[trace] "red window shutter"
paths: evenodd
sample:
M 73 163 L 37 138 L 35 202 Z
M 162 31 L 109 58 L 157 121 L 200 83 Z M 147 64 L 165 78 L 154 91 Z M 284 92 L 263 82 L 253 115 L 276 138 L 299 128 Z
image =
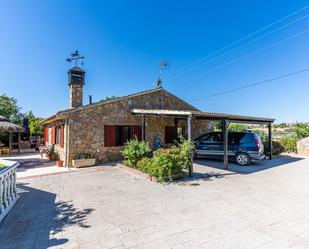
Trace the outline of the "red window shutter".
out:
M 136 137 L 140 142 L 142 139 L 142 127 L 140 126 L 134 126 L 134 137 Z
M 175 126 L 166 126 L 165 129 L 165 143 L 173 143 L 173 142 L 177 137 L 177 130 Z
M 105 125 L 104 128 L 104 146 L 106 147 L 115 146 L 115 139 L 116 141 L 115 134 L 115 126 L 111 125 Z
M 60 130 L 60 145 L 63 149 L 64 145 L 64 125 L 61 125 Z
M 46 127 L 44 127 L 44 141 L 45 143 L 48 142 L 48 128 Z
M 52 142 L 51 140 L 52 144 L 56 144 L 56 128 L 54 125 L 52 128 Z

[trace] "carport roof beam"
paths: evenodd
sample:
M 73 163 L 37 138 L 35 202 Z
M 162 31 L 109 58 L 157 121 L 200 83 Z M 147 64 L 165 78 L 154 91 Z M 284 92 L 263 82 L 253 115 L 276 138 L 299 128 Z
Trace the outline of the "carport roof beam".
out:
M 179 117 L 183 117 L 185 118 L 191 115 L 192 115 L 193 118 L 198 119 L 219 120 L 223 120 L 227 119 L 232 122 L 263 123 L 267 123 L 274 122 L 275 119 L 261 117 L 257 117 L 238 115 L 233 114 L 217 113 L 212 112 L 192 111 L 182 110 L 160 109 L 132 109 L 132 114 L 154 115 L 175 116 Z

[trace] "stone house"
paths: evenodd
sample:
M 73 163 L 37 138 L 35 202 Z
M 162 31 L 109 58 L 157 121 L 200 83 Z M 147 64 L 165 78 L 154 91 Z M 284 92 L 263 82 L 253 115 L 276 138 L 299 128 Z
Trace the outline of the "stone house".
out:
M 198 111 L 199 110 L 161 87 L 132 94 L 125 96 L 83 105 L 83 87 L 85 83 L 85 72 L 80 68 L 75 66 L 68 71 L 70 94 L 70 108 L 59 112 L 43 121 L 44 131 L 44 138 L 47 145 L 53 144 L 60 158 L 66 166 L 71 166 L 72 160 L 78 155 L 83 153 L 92 154 L 98 162 L 114 161 L 120 159 L 120 150 L 127 140 L 135 137 L 140 140 L 144 139 L 152 147 L 159 141 L 162 146 L 169 146 L 174 140 L 179 135 L 187 136 L 188 129 L 186 120 L 165 116 L 148 116 L 145 119 L 139 115 L 132 114 L 132 109 L 163 110 Z M 204 120 L 192 120 L 192 138 L 196 137 L 212 129 L 212 122 Z

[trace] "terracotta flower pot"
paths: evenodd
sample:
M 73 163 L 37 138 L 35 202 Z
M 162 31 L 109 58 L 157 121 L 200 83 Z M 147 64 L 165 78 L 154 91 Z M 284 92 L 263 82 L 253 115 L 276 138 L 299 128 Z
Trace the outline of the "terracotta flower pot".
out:
M 59 160 L 58 161 L 57 159 L 56 164 L 58 167 L 62 167 L 63 165 L 63 161 Z

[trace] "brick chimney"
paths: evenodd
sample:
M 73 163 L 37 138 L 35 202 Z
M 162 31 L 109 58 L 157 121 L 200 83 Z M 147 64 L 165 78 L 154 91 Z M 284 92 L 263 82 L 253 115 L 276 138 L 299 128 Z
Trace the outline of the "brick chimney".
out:
M 68 74 L 70 91 L 70 108 L 75 108 L 83 105 L 83 86 L 85 83 L 85 71 L 83 70 L 79 67 L 76 66 L 69 70 Z

